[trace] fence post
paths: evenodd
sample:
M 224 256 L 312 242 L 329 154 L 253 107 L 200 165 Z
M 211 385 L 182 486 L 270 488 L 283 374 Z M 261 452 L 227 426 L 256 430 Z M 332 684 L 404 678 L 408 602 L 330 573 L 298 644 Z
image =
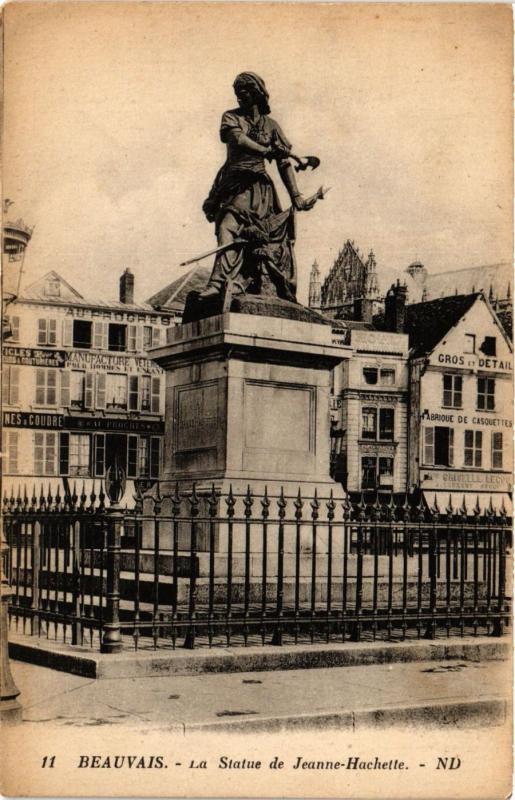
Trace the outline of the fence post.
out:
M 123 514 L 117 507 L 112 507 L 109 511 L 109 516 L 107 522 L 107 585 L 105 615 L 101 648 L 102 653 L 112 653 L 119 652 L 122 648 L 122 643 L 119 614 L 120 592 L 120 563 L 121 541 L 121 530 Z
M 0 720 L 4 723 L 16 723 L 21 722 L 22 714 L 22 708 L 17 698 L 20 693 L 14 682 L 10 669 L 8 645 L 8 602 L 13 593 L 8 583 L 5 568 L 9 546 L 4 537 L 3 526 L 0 522 L 0 663 Z

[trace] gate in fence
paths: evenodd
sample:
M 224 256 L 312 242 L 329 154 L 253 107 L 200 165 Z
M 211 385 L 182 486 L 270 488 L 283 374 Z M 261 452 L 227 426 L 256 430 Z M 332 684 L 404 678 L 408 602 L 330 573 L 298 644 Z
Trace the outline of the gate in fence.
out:
M 485 633 L 500 636 L 509 622 L 511 597 L 507 579 L 507 559 L 511 545 L 511 521 L 503 509 L 467 514 L 466 507 L 441 509 L 410 505 L 354 503 L 298 496 L 256 496 L 195 490 L 162 496 L 157 485 L 148 495 L 136 494 L 134 510 L 109 505 L 101 483 L 97 494 L 73 493 L 66 496 L 22 493 L 3 500 L 3 529 L 9 546 L 7 572 L 13 591 L 10 615 L 11 628 L 22 633 L 98 648 L 107 653 L 126 648 L 267 644 L 374 639 L 400 639 Z

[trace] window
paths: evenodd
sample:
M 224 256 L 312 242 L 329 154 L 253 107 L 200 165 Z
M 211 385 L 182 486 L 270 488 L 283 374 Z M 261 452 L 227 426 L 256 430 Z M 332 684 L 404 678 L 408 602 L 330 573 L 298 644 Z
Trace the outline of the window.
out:
M 480 347 L 480 350 L 487 356 L 496 356 L 496 337 L 486 336 L 483 342 Z
M 128 438 L 128 447 L 127 470 L 127 477 L 132 478 L 138 478 L 138 437 L 131 434 Z
M 57 341 L 57 323 L 56 319 L 51 319 L 46 318 L 37 320 L 37 345 L 56 345 Z
M 8 322 L 11 332 L 10 341 L 15 342 L 19 342 L 19 336 L 20 320 L 19 316 L 8 317 Z
M 106 377 L 106 408 L 127 409 L 127 375 L 123 374 L 116 374 L 108 373 Z
M 160 413 L 160 378 L 156 377 L 152 377 L 151 382 L 151 413 Z
M 56 440 L 56 433 L 38 432 L 34 434 L 34 466 L 36 475 L 47 476 L 51 476 L 56 474 L 56 457 L 57 453 Z
M 125 352 L 127 349 L 127 326 L 120 324 L 110 323 L 108 327 L 108 347 L 109 351 Z
M 372 489 L 376 488 L 377 459 L 374 457 L 368 456 L 366 457 L 362 457 L 361 462 L 361 474 L 362 479 L 361 481 L 362 489 Z
M 137 326 L 133 325 L 129 325 L 128 327 L 127 350 L 130 352 L 135 352 L 137 349 Z
M 11 405 L 18 405 L 19 401 L 19 366 L 6 366 L 3 371 L 2 398 L 4 404 Z
M 153 347 L 157 347 L 160 345 L 161 341 L 161 329 L 157 327 L 153 327 L 152 330 L 152 345 Z
M 478 378 L 477 389 L 477 408 L 480 410 L 494 410 L 495 406 L 495 380 L 491 378 Z
M 54 369 L 36 369 L 36 383 L 35 404 L 39 406 L 44 405 L 51 405 L 55 406 L 57 402 L 57 377 L 58 371 Z
M 377 384 L 378 376 L 378 372 L 377 368 L 365 367 L 363 370 L 363 377 L 366 383 L 370 385 L 374 385 Z
M 85 477 L 89 475 L 90 469 L 90 436 L 87 434 L 69 434 L 69 475 L 75 477 Z
M 149 437 L 140 437 L 139 441 L 138 466 L 139 473 L 139 477 L 149 477 Z
M 150 411 L 150 405 L 151 401 L 150 397 L 151 393 L 151 379 L 149 375 L 142 375 L 140 379 L 141 387 L 141 411 Z
M 482 432 L 480 431 L 465 430 L 464 437 L 464 465 L 467 466 L 482 467 Z
M 464 354 L 476 354 L 476 336 L 473 334 L 465 334 L 464 351 L 463 349 Z
M 8 431 L 4 434 L 6 437 L 6 451 L 7 456 L 6 471 L 7 474 L 18 474 L 19 468 L 18 456 L 19 444 L 19 431 Z
M 379 471 L 379 486 L 391 486 L 393 483 L 393 465 L 394 461 L 392 457 L 380 457 L 378 461 Z
M 379 439 L 392 441 L 394 437 L 394 410 L 389 408 L 381 408 L 379 412 Z
M 362 439 L 377 439 L 377 409 L 372 407 L 364 407 L 362 410 Z
M 503 469 L 503 436 L 501 432 L 492 433 L 492 437 L 491 444 L 492 448 L 491 455 L 491 464 L 493 469 Z
M 51 297 L 60 297 L 60 281 L 57 279 L 48 279 L 45 285 L 45 295 Z
M 424 447 L 423 458 L 424 464 L 439 466 L 452 466 L 454 462 L 454 429 L 443 427 L 429 427 L 424 429 Z
M 84 371 L 83 371 L 72 370 L 70 374 L 70 407 L 83 409 L 84 405 L 85 373 Z
M 152 326 L 144 326 L 143 331 L 143 346 L 144 350 L 149 350 L 152 346 Z
M 73 347 L 81 349 L 90 349 L 92 345 L 92 324 L 90 321 L 78 320 L 73 320 Z
M 392 386 L 395 385 L 395 369 L 385 368 L 380 369 L 380 381 L 382 385 Z
M 460 408 L 462 407 L 462 376 L 451 374 L 443 374 L 443 405 L 447 407 Z

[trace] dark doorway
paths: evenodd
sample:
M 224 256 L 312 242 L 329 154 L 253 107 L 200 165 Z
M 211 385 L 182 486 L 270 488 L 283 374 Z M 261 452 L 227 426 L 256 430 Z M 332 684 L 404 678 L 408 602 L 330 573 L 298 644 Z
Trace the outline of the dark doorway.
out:
M 127 474 L 127 439 L 126 435 L 114 434 L 106 434 L 105 466 L 106 472 L 112 466 L 116 464 L 124 470 L 125 474 Z
M 452 464 L 451 453 L 451 448 L 452 430 L 446 427 L 435 427 L 435 465 L 445 466 L 449 466 Z

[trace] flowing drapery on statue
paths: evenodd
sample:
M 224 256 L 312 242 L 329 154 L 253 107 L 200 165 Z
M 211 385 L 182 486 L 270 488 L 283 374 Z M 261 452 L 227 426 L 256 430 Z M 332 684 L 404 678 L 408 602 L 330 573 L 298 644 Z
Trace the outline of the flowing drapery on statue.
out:
M 296 301 L 297 278 L 294 252 L 295 230 L 295 212 L 309 210 L 323 194 L 322 190 L 306 200 L 298 190 L 291 159 L 297 162 L 296 170 L 319 165 L 315 157 L 300 158 L 291 153 L 291 145 L 276 121 L 270 117 L 269 97 L 263 80 L 254 73 L 245 72 L 237 76 L 233 85 L 240 107 L 223 113 L 219 135 L 227 150 L 226 161 L 218 173 L 202 207 L 207 219 L 215 225 L 218 246 L 214 265 L 207 287 L 194 299 L 202 304 L 221 298 L 224 310 L 228 308 L 233 297 L 244 294 L 278 298 L 292 302 Z M 279 173 L 291 199 L 291 207 L 283 211 L 273 182 L 266 170 L 265 161 L 276 161 Z

